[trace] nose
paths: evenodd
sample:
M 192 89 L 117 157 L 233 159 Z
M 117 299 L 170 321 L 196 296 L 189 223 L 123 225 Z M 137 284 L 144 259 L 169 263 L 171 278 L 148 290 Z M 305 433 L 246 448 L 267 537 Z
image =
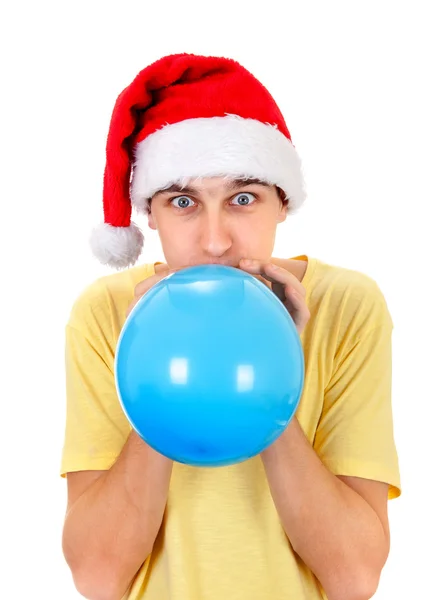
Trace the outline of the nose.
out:
M 232 235 L 227 218 L 219 213 L 212 212 L 212 213 L 205 215 L 201 222 L 201 246 L 203 251 L 208 255 L 215 258 L 220 257 L 229 251 L 233 242 Z

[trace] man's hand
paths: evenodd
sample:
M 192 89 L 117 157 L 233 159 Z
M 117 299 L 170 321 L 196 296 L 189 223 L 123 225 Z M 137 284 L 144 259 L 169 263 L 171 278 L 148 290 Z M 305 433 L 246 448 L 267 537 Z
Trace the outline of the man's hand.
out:
M 167 264 L 161 264 L 156 267 L 156 273 L 153 275 L 143 280 L 136 285 L 134 291 L 134 297 L 128 308 L 126 312 L 126 317 L 128 317 L 130 313 L 141 298 L 144 294 L 148 291 L 157 283 L 169 275 L 178 270 L 179 269 L 171 269 Z
M 286 307 L 296 326 L 299 335 L 302 333 L 310 318 L 310 313 L 305 301 L 306 292 L 304 287 L 294 274 L 290 273 L 289 271 L 270 262 L 266 263 L 258 260 L 252 260 L 248 265 L 248 259 L 241 259 L 239 267 L 243 270 L 258 277 L 264 283 L 276 293 Z

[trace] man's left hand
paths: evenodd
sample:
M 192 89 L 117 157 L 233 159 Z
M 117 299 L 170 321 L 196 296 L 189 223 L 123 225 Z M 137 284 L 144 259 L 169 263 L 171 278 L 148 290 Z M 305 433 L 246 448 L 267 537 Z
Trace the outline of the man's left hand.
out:
M 251 260 L 250 264 L 246 263 L 248 259 L 242 259 L 239 266 L 243 270 L 258 277 L 267 287 L 271 288 L 281 300 L 291 316 L 294 322 L 299 335 L 302 333 L 310 318 L 310 313 L 305 301 L 306 291 L 304 287 L 297 277 L 285 269 L 270 262 L 264 262 L 257 260 Z

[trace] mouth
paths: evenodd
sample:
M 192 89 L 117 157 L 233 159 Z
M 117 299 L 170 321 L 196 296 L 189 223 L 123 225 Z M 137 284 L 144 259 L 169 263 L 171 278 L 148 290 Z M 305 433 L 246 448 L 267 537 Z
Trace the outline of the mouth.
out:
M 205 265 L 214 265 L 227 266 L 231 267 L 238 268 L 239 264 L 240 263 L 234 263 L 230 261 L 204 261 L 202 262 L 197 263 L 190 265 L 192 266 Z

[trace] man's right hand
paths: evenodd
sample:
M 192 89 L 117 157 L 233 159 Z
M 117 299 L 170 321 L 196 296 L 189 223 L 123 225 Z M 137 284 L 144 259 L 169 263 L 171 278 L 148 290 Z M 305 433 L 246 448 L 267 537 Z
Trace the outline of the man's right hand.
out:
M 155 274 L 143 280 L 136 285 L 134 291 L 134 297 L 128 308 L 126 312 L 126 316 L 127 318 L 134 307 L 144 294 L 149 290 L 157 283 L 172 273 L 180 269 L 172 269 L 166 264 L 160 264 L 155 267 L 156 271 Z

